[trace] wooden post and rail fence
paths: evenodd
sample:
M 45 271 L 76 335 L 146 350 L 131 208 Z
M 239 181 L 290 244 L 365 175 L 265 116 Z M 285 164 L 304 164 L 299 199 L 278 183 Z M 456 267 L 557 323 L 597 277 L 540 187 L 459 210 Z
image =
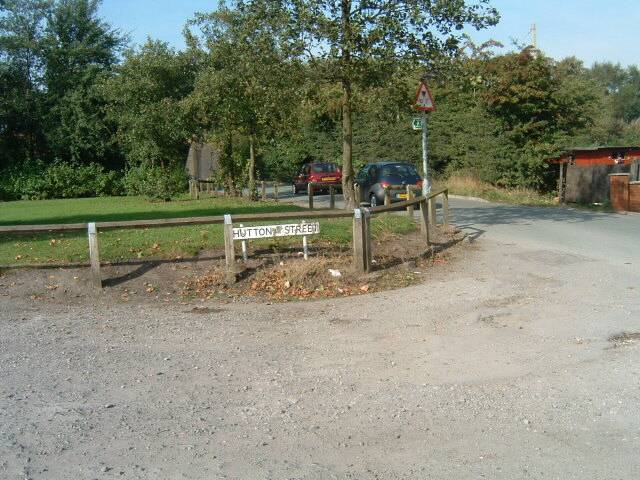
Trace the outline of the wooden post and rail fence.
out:
M 214 181 L 206 180 L 201 180 L 189 179 L 189 194 L 191 198 L 196 200 L 201 198 L 201 193 L 205 192 L 211 195 L 218 193 L 222 193 Z M 321 189 L 328 189 L 330 198 L 329 209 L 335 209 L 336 200 L 337 186 L 311 182 L 307 184 L 307 191 L 309 210 L 314 208 L 314 194 Z M 259 192 L 258 199 L 262 201 L 269 201 L 269 195 L 266 188 L 272 187 L 271 201 L 280 202 L 281 187 L 290 187 L 290 185 L 281 182 L 269 181 L 259 181 Z
M 263 221 L 353 218 L 353 234 L 354 264 L 359 272 L 370 272 L 372 264 L 372 251 L 370 218 L 378 214 L 406 208 L 411 215 L 416 205 L 420 206 L 419 224 L 427 247 L 431 245 L 430 226 L 436 225 L 435 206 L 435 198 L 442 195 L 443 199 L 442 203 L 443 226 L 449 226 L 448 189 L 442 189 L 427 196 L 411 197 L 404 201 L 386 205 L 368 208 L 358 207 L 354 211 L 336 210 L 326 210 L 291 212 L 283 212 L 178 218 L 145 220 L 92 222 L 86 223 L 35 225 L 22 225 L 0 226 L 0 234 L 24 234 L 83 231 L 87 232 L 92 283 L 97 290 L 103 287 L 99 249 L 98 232 L 103 230 L 118 229 L 154 228 L 182 226 L 222 224 L 224 229 L 225 251 L 225 262 L 228 282 L 234 282 L 237 274 L 233 230 L 234 221 L 238 224 Z

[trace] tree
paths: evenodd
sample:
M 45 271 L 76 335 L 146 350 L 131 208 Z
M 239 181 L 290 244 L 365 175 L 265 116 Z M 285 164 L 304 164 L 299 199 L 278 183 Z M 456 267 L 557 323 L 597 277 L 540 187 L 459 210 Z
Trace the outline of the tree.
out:
M 147 164 L 164 166 L 177 165 L 186 158 L 190 133 L 183 103 L 193 88 L 198 63 L 186 52 L 177 53 L 164 42 L 148 40 L 146 44 L 138 50 L 129 50 L 125 52 L 123 64 L 116 68 L 113 76 L 105 80 L 101 88 L 102 94 L 108 101 L 107 112 L 109 117 L 117 126 L 118 139 L 128 161 L 133 164 Z
M 200 74 L 192 97 L 203 115 L 205 131 L 227 137 L 234 132 L 247 138 L 249 148 L 248 181 L 252 197 L 256 197 L 256 176 L 257 150 L 260 142 L 274 136 L 291 124 L 291 115 L 295 107 L 301 70 L 297 63 L 289 60 L 280 40 L 284 25 L 273 11 L 269 2 L 256 2 L 249 4 L 238 2 L 232 9 L 223 5 L 213 13 L 197 15 L 190 25 L 198 26 L 207 48 L 207 54 L 204 59 L 205 67 Z
M 503 174 L 504 184 L 543 188 L 552 184 L 554 180 L 549 175 L 550 170 L 547 159 L 572 145 L 572 139 L 587 132 L 593 124 L 598 99 L 597 92 L 592 83 L 581 76 L 580 65 L 570 61 L 559 64 L 530 47 L 520 52 L 497 57 L 487 61 L 486 72 L 487 83 L 482 93 L 488 112 L 501 122 L 504 134 L 513 145 L 516 160 L 511 170 L 505 169 Z
M 95 87 L 103 76 L 110 71 L 116 62 L 126 39 L 97 16 L 99 0 L 58 0 L 49 12 L 43 47 L 44 72 L 43 83 L 48 100 L 47 129 L 48 142 L 54 157 L 81 162 L 89 162 L 116 156 L 113 126 L 106 120 L 104 100 Z
M 43 72 L 42 51 L 44 40 L 45 19 L 52 4 L 46 0 L 0 0 L 0 74 L 2 78 L 0 89 L 0 133 L 6 157 L 0 156 L 0 161 L 6 164 L 24 158 L 33 160 L 39 157 L 45 148 L 42 122 L 41 118 L 44 111 L 44 98 L 41 86 Z
M 466 24 L 478 29 L 495 24 L 498 19 L 497 11 L 488 5 L 488 0 L 481 0 L 473 5 L 461 0 L 444 0 L 436 2 L 428 0 L 280 0 L 278 4 L 291 20 L 292 27 L 290 34 L 304 51 L 303 57 L 313 64 L 317 64 L 318 59 L 322 60 L 321 67 L 325 78 L 339 83 L 342 91 L 342 153 L 343 191 L 347 208 L 356 206 L 353 191 L 353 140 L 352 96 L 355 86 L 379 83 L 403 61 L 419 61 L 435 63 L 437 57 L 455 54 L 461 37 L 460 33 Z

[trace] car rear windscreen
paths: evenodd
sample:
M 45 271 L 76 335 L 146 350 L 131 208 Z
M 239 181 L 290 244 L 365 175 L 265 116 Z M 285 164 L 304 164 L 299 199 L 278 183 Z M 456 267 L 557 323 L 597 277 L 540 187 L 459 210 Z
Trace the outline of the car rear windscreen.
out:
M 314 173 L 334 173 L 338 172 L 338 169 L 336 165 L 332 164 L 315 164 L 311 166 L 311 171 Z
M 382 176 L 387 176 L 410 177 L 415 177 L 419 175 L 416 170 L 413 166 L 404 164 L 391 164 L 389 165 L 384 165 L 381 170 Z

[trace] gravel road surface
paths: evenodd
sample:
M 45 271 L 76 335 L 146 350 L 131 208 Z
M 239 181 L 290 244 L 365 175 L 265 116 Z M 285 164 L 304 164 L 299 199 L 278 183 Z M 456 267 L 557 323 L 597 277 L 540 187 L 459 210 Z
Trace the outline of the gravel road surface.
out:
M 215 303 L 192 305 L 109 304 L 99 298 L 89 299 L 84 307 L 10 299 L 0 293 L 0 479 L 386 479 L 640 479 L 640 217 L 553 209 L 528 208 L 453 200 L 454 221 L 475 239 L 444 265 L 437 265 L 423 285 L 353 298 L 286 304 Z

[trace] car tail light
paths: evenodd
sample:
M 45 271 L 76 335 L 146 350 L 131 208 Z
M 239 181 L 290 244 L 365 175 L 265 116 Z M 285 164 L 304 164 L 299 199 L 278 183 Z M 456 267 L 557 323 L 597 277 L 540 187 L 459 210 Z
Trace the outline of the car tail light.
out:
M 380 185 L 384 188 L 386 188 L 390 186 L 391 184 L 388 182 L 382 181 L 384 182 L 380 182 Z
M 419 180 L 416 184 L 417 187 L 422 188 L 423 182 L 423 180 Z

